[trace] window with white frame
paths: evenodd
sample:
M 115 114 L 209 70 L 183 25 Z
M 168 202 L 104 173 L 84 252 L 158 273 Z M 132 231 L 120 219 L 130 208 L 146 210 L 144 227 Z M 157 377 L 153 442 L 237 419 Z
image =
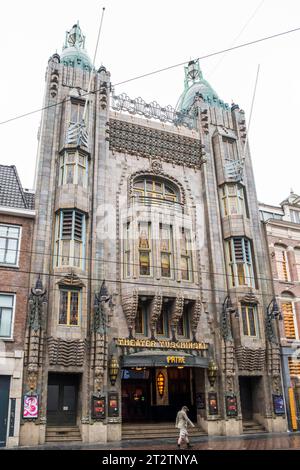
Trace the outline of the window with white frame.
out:
M 82 268 L 80 269 L 85 269 L 85 253 L 86 223 L 86 217 L 81 211 L 65 209 L 58 212 L 56 218 L 56 266 L 74 266 Z
M 85 101 L 79 101 L 72 99 L 71 102 L 71 106 L 70 121 L 72 124 L 81 123 L 83 116 L 84 109 L 85 105 Z M 85 121 L 87 122 L 88 121 L 87 116 L 87 112 Z M 88 105 L 87 107 L 87 111 L 88 113 Z
M 69 152 L 71 151 L 65 151 L 60 157 L 59 185 L 71 184 L 75 184 L 85 188 L 87 187 L 88 177 L 88 156 L 82 152 L 78 151 Z
M 284 246 L 279 245 L 275 245 L 275 255 L 276 265 L 277 267 L 278 279 L 284 281 L 289 281 L 290 279 L 289 265 L 288 262 L 287 252 Z
M 244 191 L 244 187 L 239 184 L 226 184 L 221 187 L 222 211 L 224 216 L 235 215 L 241 215 L 248 216 Z
M 300 248 L 295 247 L 297 248 L 294 249 L 295 259 L 296 269 L 297 271 L 298 281 L 300 281 Z
M 243 334 L 246 336 L 258 337 L 259 335 L 259 326 L 258 319 L 257 306 L 253 304 L 246 304 L 242 303 L 241 306 L 242 318 L 243 330 Z
M 253 264 L 252 249 L 251 242 L 247 238 L 241 237 L 234 237 L 226 241 L 228 265 L 232 287 L 239 286 L 243 286 L 255 287 L 254 270 Z
M 13 319 L 15 299 L 15 295 L 13 294 L 0 293 L 0 338 L 12 338 L 13 328 Z
M 223 146 L 225 155 L 225 160 L 231 161 L 239 159 L 238 158 L 237 144 L 235 140 L 230 138 L 224 137 L 222 137 L 223 142 Z
M 292 222 L 300 224 L 300 211 L 294 210 L 290 210 L 291 220 Z
M 190 231 L 184 228 L 181 228 L 180 249 L 180 260 L 181 278 L 182 280 L 191 281 L 193 278 L 192 262 L 191 249 L 191 240 Z
M 3 264 L 11 266 L 16 266 L 18 263 L 19 248 L 20 242 L 21 228 L 20 226 L 0 224 L 0 264 Z

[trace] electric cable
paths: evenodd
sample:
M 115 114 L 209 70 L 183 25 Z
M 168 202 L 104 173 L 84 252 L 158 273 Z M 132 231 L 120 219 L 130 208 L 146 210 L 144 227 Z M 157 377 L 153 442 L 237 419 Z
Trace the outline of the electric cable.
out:
M 275 38 L 285 35 L 300 31 L 300 27 L 292 29 L 254 40 L 235 46 L 230 47 L 222 50 L 213 52 L 199 57 L 193 60 L 203 60 L 217 55 L 222 54 L 241 48 L 245 47 Z M 143 74 L 112 84 L 112 88 L 117 86 L 147 77 L 166 71 L 188 64 L 190 60 L 182 62 Z M 17 120 L 42 111 L 50 108 L 58 106 L 72 99 L 69 97 L 57 103 L 45 106 L 41 108 L 22 114 L 13 117 L 0 122 L 0 126 L 1 125 Z M 94 94 L 100 91 L 100 89 L 95 90 L 88 93 L 83 93 L 81 96 L 83 97 L 89 94 Z

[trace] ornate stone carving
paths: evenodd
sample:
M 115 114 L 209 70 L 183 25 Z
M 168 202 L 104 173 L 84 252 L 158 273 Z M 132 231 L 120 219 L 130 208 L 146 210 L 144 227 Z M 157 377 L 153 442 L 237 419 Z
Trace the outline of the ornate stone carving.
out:
M 99 393 L 103 387 L 104 377 L 104 373 L 107 367 L 107 330 L 109 319 L 109 310 L 111 302 L 111 297 L 109 294 L 104 281 L 102 282 L 99 294 L 95 294 L 94 309 L 94 318 L 91 339 L 91 366 L 94 371 L 94 392 Z
M 156 325 L 157 321 L 161 314 L 163 297 L 161 293 L 159 291 L 153 298 L 150 305 L 150 323 L 151 335 L 153 339 L 155 336 Z
M 203 146 L 199 139 L 187 137 L 181 135 L 146 127 L 120 120 L 114 119 L 110 119 L 109 124 L 109 141 L 110 149 L 118 152 L 136 155 L 147 158 L 152 157 L 160 157 L 164 162 L 173 163 L 179 165 L 183 165 L 192 168 L 200 168 L 203 162 Z
M 135 289 L 129 293 L 123 294 L 122 297 L 122 303 L 123 311 L 125 315 L 127 322 L 129 330 L 129 334 L 130 338 L 132 336 L 132 332 L 134 328 L 137 311 L 138 303 L 138 291 Z
M 60 285 L 72 287 L 84 287 L 84 284 L 77 274 L 76 275 L 73 271 L 71 272 L 59 280 L 58 284 Z
M 266 350 L 263 348 L 253 349 L 242 346 L 238 346 L 236 349 L 236 354 L 239 370 L 254 371 L 263 371 L 265 368 L 266 354 Z
M 195 339 L 196 341 L 196 333 L 200 318 L 202 310 L 202 303 L 200 297 L 194 302 L 193 303 L 192 307 L 191 324 L 191 328 L 194 341 Z
M 43 287 L 40 277 L 37 280 L 35 288 L 31 288 L 31 293 L 29 297 L 29 305 L 27 326 L 26 331 L 25 352 L 24 365 L 27 366 L 27 385 L 30 390 L 36 390 L 38 377 L 38 372 L 42 362 L 42 356 L 44 337 L 45 319 L 45 313 L 47 302 L 46 295 L 46 291 Z
M 107 105 L 108 86 L 107 82 L 105 81 L 101 81 L 100 83 L 99 96 L 100 106 L 102 110 L 106 109 Z
M 153 159 L 151 162 L 150 168 L 153 173 L 158 174 L 162 173 L 162 165 L 160 161 L 156 159 Z
M 176 332 L 178 323 L 181 317 L 182 317 L 184 304 L 184 296 L 180 293 L 179 292 L 173 303 L 171 313 L 171 326 L 173 338 L 174 341 L 176 341 Z
M 79 367 L 83 366 L 85 356 L 86 346 L 86 341 L 78 340 L 71 340 L 71 341 L 60 338 L 48 337 L 48 343 L 49 365 L 60 365 L 66 367 Z
M 131 114 L 135 114 L 144 116 L 147 118 L 157 119 L 163 122 L 169 122 L 177 126 L 182 125 L 191 128 L 196 128 L 196 122 L 194 114 L 184 111 L 179 112 L 170 106 L 161 107 L 157 102 L 146 103 L 141 97 L 132 100 L 128 95 L 124 93 L 116 96 L 113 92 L 112 97 L 112 109 L 119 111 L 125 111 Z

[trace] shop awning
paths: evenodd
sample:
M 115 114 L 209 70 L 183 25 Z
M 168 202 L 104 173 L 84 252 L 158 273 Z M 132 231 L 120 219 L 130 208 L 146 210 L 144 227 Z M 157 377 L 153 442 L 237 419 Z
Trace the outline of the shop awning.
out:
M 177 351 L 171 350 L 169 351 L 143 351 L 136 353 L 124 355 L 120 357 L 121 367 L 125 368 L 136 367 L 163 367 L 167 366 L 174 367 L 180 366 L 189 367 L 196 367 L 207 368 L 210 359 L 190 354 L 183 352 L 181 353 Z

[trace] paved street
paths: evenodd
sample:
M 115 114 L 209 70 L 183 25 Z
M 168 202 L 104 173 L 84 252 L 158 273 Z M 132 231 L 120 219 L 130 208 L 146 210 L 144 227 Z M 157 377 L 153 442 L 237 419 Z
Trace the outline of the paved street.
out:
M 300 433 L 277 433 L 275 434 L 263 434 L 240 437 L 204 437 L 194 438 L 191 442 L 193 446 L 193 450 L 283 450 L 300 450 Z M 48 444 L 36 447 L 34 449 L 47 450 L 56 450 L 60 449 L 71 450 L 159 450 L 177 450 L 177 443 L 172 439 L 166 439 L 160 440 L 137 440 L 116 442 L 108 444 L 68 444 Z M 24 447 L 18 449 L 33 449 L 33 448 Z M 186 449 L 185 444 L 181 448 Z

